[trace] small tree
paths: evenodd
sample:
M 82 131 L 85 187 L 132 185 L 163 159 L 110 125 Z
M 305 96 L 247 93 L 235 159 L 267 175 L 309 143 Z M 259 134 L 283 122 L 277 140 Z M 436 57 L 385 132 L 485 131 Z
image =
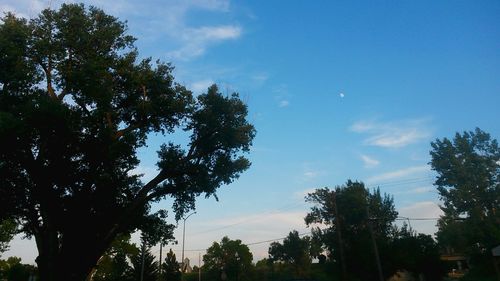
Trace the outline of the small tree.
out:
M 174 253 L 171 248 L 169 252 L 168 252 L 164 262 L 162 265 L 162 280 L 169 281 L 177 281 L 181 280 L 180 264 L 177 261 L 175 253 Z
M 16 222 L 14 220 L 10 219 L 6 219 L 2 221 L 0 221 L 0 256 L 1 258 L 1 254 L 9 249 L 9 243 L 17 232 L 18 231 Z
M 99 281 L 116 281 L 127 280 L 130 278 L 129 274 L 132 269 L 129 262 L 134 256 L 138 255 L 140 251 L 135 244 L 130 244 L 130 235 L 121 235 L 115 239 L 111 246 L 101 258 L 93 275 L 92 280 Z
M 132 266 L 129 275 L 130 280 L 156 281 L 157 281 L 158 277 L 158 268 L 159 270 L 158 264 L 155 260 L 155 256 L 151 254 L 146 244 L 147 244 L 144 239 L 142 244 L 143 244 L 139 253 L 131 257 L 131 264 Z
M 406 270 L 412 273 L 417 281 L 422 276 L 426 280 L 441 280 L 446 271 L 443 263 L 440 258 L 441 256 L 438 245 L 434 239 L 429 235 L 419 234 L 415 232 L 405 224 L 400 229 L 396 227 L 390 237 L 390 242 L 389 249 L 390 253 L 388 262 L 390 262 L 394 270 Z
M 220 243 L 215 242 L 207 249 L 207 253 L 203 257 L 203 261 L 204 263 L 203 268 L 207 271 L 215 275 L 219 275 L 223 273 L 227 276 L 228 280 L 247 280 L 249 271 L 252 267 L 252 262 L 253 256 L 248 247 L 249 246 L 243 245 L 241 240 L 230 240 L 227 236 L 222 238 Z
M 309 236 L 301 237 L 296 230 L 290 232 L 283 242 L 283 244 L 276 242 L 271 243 L 269 249 L 269 260 L 273 262 L 276 261 L 281 261 L 291 266 L 293 269 L 295 277 L 304 277 L 308 275 L 309 269 L 312 261 L 311 254 L 311 242 Z

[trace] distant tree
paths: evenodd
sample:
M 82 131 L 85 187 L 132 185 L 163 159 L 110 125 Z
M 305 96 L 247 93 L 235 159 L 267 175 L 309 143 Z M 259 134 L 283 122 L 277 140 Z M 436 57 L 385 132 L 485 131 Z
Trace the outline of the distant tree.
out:
M 132 267 L 129 273 L 129 278 L 132 280 L 141 280 L 141 275 L 143 281 L 157 281 L 158 277 L 158 268 L 159 270 L 158 263 L 154 261 L 156 257 L 152 255 L 147 246 L 147 242 L 143 240 L 143 244 L 139 253 L 131 257 L 131 263 Z
M 162 280 L 169 281 L 177 281 L 181 280 L 180 264 L 177 261 L 175 253 L 174 253 L 171 248 L 169 252 L 168 252 L 164 262 L 162 265 Z
M 203 257 L 203 261 L 204 263 L 203 268 L 207 271 L 220 274 L 223 272 L 227 276 L 227 280 L 248 280 L 248 274 L 252 268 L 252 262 L 253 256 L 248 247 L 249 246 L 243 245 L 241 240 L 231 240 L 227 236 L 222 238 L 220 243 L 215 242 L 207 249 L 207 253 Z
M 15 221 L 11 219 L 6 219 L 2 221 L 0 221 L 0 256 L 1 258 L 1 254 L 9 249 L 9 243 L 17 232 L 18 231 L 18 227 Z
M 405 224 L 404 224 L 402 228 L 395 228 L 390 238 L 389 252 L 390 252 L 389 258 L 387 261 L 394 267 L 393 270 L 406 270 L 412 273 L 417 281 L 421 275 L 425 280 L 441 280 L 446 271 L 443 263 L 440 259 L 441 256 L 438 245 L 434 239 L 429 235 L 419 234 L 415 232 Z
M 311 241 L 308 236 L 300 237 L 299 233 L 295 230 L 289 233 L 287 237 L 283 240 L 283 244 L 276 242 L 271 243 L 268 252 L 270 261 L 280 261 L 292 266 L 296 278 L 297 277 L 306 277 L 312 261 L 311 252 Z
M 139 248 L 134 244 L 130 244 L 130 235 L 120 235 L 113 242 L 111 246 L 101 258 L 93 275 L 92 280 L 99 281 L 120 281 L 129 279 L 129 275 L 131 268 L 129 262 L 133 256 L 139 255 Z
M 15 257 L 10 257 L 6 260 L 0 260 L 0 280 L 19 281 L 24 281 L 28 280 L 30 276 L 37 277 L 37 270 L 34 266 L 21 263 L 21 258 Z
M 439 230 L 437 234 L 438 240 L 445 250 L 452 250 L 466 253 L 472 256 L 472 263 L 477 258 L 478 262 L 491 264 L 491 261 L 484 261 L 484 257 L 491 256 L 491 248 L 500 245 L 500 150 L 497 140 L 492 138 L 489 134 L 476 127 L 474 132 L 455 133 L 453 140 L 445 138 L 441 140 L 437 139 L 431 143 L 432 148 L 430 152 L 432 159 L 430 163 L 432 168 L 438 174 L 435 184 L 443 202 L 441 208 L 444 213 L 438 223 Z
M 181 218 L 185 212 L 195 208 L 195 200 L 199 195 L 214 196 L 219 187 L 233 182 L 251 164 L 241 153 L 248 152 L 255 133 L 254 127 L 246 121 L 247 107 L 236 94 L 222 95 L 214 84 L 206 92 L 196 97 L 187 89 L 174 81 L 172 65 L 148 58 L 142 59 L 134 45 L 135 39 L 126 33 L 126 24 L 94 7 L 86 8 L 81 4 L 63 4 L 59 10 L 46 9 L 30 21 L 7 14 L 0 19 L 0 219 L 14 219 L 20 222 L 24 233 L 35 238 L 39 254 L 36 260 L 43 281 L 66 280 L 84 280 L 117 236 L 138 231 L 161 233 L 164 240 L 171 237 L 165 218 L 167 212 L 152 213 L 150 204 L 171 196 L 176 219 Z M 136 151 L 146 146 L 148 138 L 152 134 L 165 137 L 165 143 L 158 150 L 157 174 L 145 183 L 134 171 L 139 163 Z M 174 143 L 176 132 L 187 136 L 187 140 Z
M 389 253 L 387 251 L 390 232 L 392 228 L 392 224 L 397 217 L 397 213 L 394 206 L 393 198 L 387 195 L 382 196 L 378 189 L 371 193 L 367 190 L 362 182 L 354 182 L 349 180 L 345 185 L 336 187 L 332 190 L 327 188 L 317 189 L 306 196 L 306 201 L 315 204 L 305 218 L 306 225 L 322 224 L 328 227 L 322 230 L 318 229 L 316 231 L 329 255 L 330 260 L 338 265 L 339 272 L 344 265 L 347 274 L 361 280 L 373 279 L 378 273 L 372 240 L 372 234 L 374 235 L 382 262 Z M 384 275 L 389 276 L 393 273 L 389 268 L 384 267 Z

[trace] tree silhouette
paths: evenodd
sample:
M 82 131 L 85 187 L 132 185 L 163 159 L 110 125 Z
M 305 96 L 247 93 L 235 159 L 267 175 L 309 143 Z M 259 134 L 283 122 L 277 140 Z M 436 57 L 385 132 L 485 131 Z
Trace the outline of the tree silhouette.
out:
M 377 255 L 382 260 L 389 258 L 387 248 L 392 225 L 397 216 L 394 205 L 393 198 L 387 195 L 382 196 L 378 188 L 371 193 L 367 190 L 362 182 L 354 182 L 349 180 L 344 186 L 338 186 L 332 190 L 327 188 L 317 189 L 306 196 L 306 201 L 315 204 L 305 218 L 306 225 L 318 223 L 326 225 L 326 229 L 321 230 L 317 228 L 313 237 L 317 236 L 322 241 L 325 248 L 329 253 L 330 260 L 334 261 L 345 279 L 346 275 L 363 280 L 375 279 L 379 272 L 378 268 Z M 384 268 L 384 275 L 391 276 L 393 272 L 388 268 Z
M 35 238 L 39 254 L 36 260 L 42 280 L 84 280 L 118 234 L 129 234 L 139 229 L 146 233 L 151 241 L 171 238 L 172 227 L 165 223 L 166 211 L 151 213 L 151 204 L 167 197 L 172 197 L 175 216 L 178 220 L 187 211 L 195 208 L 195 200 L 199 195 L 215 196 L 217 188 L 236 179 L 251 163 L 240 154 L 248 151 L 255 133 L 253 126 L 246 121 L 247 108 L 235 94 L 223 96 L 214 85 L 196 99 L 189 90 L 174 81 L 172 65 L 148 58 L 141 59 L 134 45 L 134 38 L 126 33 L 126 25 L 99 9 L 76 4 L 63 4 L 59 10 L 46 9 L 29 22 L 7 13 L 0 22 L 0 149 L 0 219 L 15 219 L 21 222 L 21 228 L 25 234 Z M 165 143 L 158 150 L 157 174 L 145 183 L 134 171 L 139 165 L 137 150 L 146 146 L 150 134 L 164 137 Z M 182 138 L 173 136 L 178 132 L 187 137 L 187 141 L 173 142 Z
M 298 232 L 295 230 L 289 233 L 287 237 L 283 241 L 283 243 L 275 242 L 271 243 L 268 252 L 270 261 L 281 261 L 292 266 L 296 277 L 303 277 L 307 276 L 308 271 L 310 267 L 312 261 L 311 252 L 311 239 L 307 236 L 301 238 Z
M 175 253 L 174 253 L 171 248 L 169 252 L 168 252 L 164 262 L 162 265 L 162 280 L 171 281 L 177 281 L 181 280 L 180 264 L 177 262 Z
M 492 265 L 492 262 L 487 260 L 491 253 L 491 249 L 500 244 L 500 214 L 499 210 L 500 202 L 500 149 L 496 139 L 492 139 L 490 135 L 477 127 L 473 132 L 456 133 L 452 140 L 446 138 L 438 139 L 431 143 L 432 148 L 430 152 L 432 159 L 430 163 L 433 169 L 438 175 L 435 184 L 443 202 L 442 210 L 444 214 L 438 222 L 439 231 L 437 235 L 440 245 L 447 251 L 465 253 L 471 256 L 471 263 Z

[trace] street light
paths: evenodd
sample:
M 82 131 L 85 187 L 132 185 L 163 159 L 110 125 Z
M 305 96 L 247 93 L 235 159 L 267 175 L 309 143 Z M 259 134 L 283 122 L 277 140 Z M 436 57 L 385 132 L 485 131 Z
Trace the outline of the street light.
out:
M 183 234 L 182 251 L 182 266 L 181 275 L 183 280 L 184 272 L 186 267 L 184 259 L 184 254 L 185 236 L 185 228 L 186 220 L 192 215 L 197 213 L 195 212 L 193 212 L 183 219 Z

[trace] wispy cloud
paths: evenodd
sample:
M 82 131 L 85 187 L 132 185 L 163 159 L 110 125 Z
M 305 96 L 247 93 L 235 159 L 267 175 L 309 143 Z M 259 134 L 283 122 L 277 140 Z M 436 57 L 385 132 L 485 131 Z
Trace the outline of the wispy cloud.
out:
M 282 108 L 284 107 L 288 107 L 290 103 L 288 100 L 281 100 L 278 105 L 278 106 Z
M 433 190 L 434 188 L 431 186 L 424 186 L 426 187 L 422 187 L 414 188 L 408 191 L 408 193 L 416 194 L 420 194 L 429 192 Z
M 367 182 L 372 184 L 375 183 L 379 183 L 384 181 L 388 181 L 410 176 L 412 175 L 416 175 L 428 172 L 430 172 L 430 167 L 427 165 L 424 165 L 420 166 L 415 166 L 402 169 L 389 172 L 374 176 L 371 177 L 366 180 Z
M 208 47 L 214 44 L 227 40 L 236 39 L 240 37 L 242 33 L 242 29 L 240 26 L 232 25 L 223 25 L 219 26 L 205 26 L 198 28 L 184 28 L 180 38 L 182 42 L 183 46 L 176 50 L 167 53 L 167 57 L 183 60 L 188 60 L 203 55 Z
M 373 121 L 359 121 L 350 126 L 350 130 L 357 133 L 360 133 L 370 135 L 364 141 L 365 144 L 387 148 L 399 148 L 428 138 L 431 134 L 430 129 L 427 128 L 426 123 L 429 121 L 426 119 L 416 119 L 412 120 L 405 120 L 394 122 L 381 123 Z
M 200 244 L 192 247 L 201 248 L 207 248 L 214 241 L 220 241 L 221 237 L 221 230 L 226 235 L 232 239 L 241 239 L 245 244 L 277 238 L 285 237 L 290 231 L 295 229 L 301 232 L 308 231 L 304 221 L 307 211 L 299 206 L 298 208 L 305 210 L 297 211 L 294 210 L 282 212 L 275 212 L 259 214 L 252 214 L 234 217 L 227 217 L 215 220 L 206 221 L 202 224 L 197 225 L 201 232 L 193 232 L 189 234 L 193 242 L 195 240 Z M 254 260 L 258 260 L 267 257 L 267 252 L 270 242 L 256 245 L 260 247 L 252 246 L 251 250 L 254 256 Z M 206 230 L 202 229 L 206 226 Z M 210 231 L 215 229 L 217 231 Z
M 215 83 L 212 79 L 204 79 L 191 83 L 189 86 L 190 89 L 196 94 L 200 94 L 206 91 L 207 91 L 208 87 Z
M 364 166 L 367 168 L 371 168 L 379 165 L 380 163 L 380 161 L 371 157 L 362 154 L 361 157 L 364 163 Z
M 42 9 L 49 8 L 57 9 L 59 4 L 82 2 L 87 5 L 91 5 L 101 8 L 123 20 L 128 20 L 130 27 L 140 30 L 141 38 L 147 38 L 160 41 L 167 50 L 166 55 L 168 59 L 189 60 L 203 55 L 209 47 L 224 41 L 238 39 L 242 34 L 242 27 L 236 24 L 223 23 L 195 26 L 189 26 L 189 12 L 194 11 L 204 11 L 208 13 L 221 13 L 226 14 L 231 12 L 229 0 L 186 0 L 148 1 L 118 0 L 111 1 L 103 0 L 83 0 L 55 1 L 29 0 L 5 0 L 0 6 L 0 12 L 12 11 L 23 17 L 35 17 Z
M 312 193 L 317 189 L 315 188 L 310 188 L 303 190 L 294 192 L 294 197 L 299 200 L 304 200 L 304 199 L 308 194 Z

